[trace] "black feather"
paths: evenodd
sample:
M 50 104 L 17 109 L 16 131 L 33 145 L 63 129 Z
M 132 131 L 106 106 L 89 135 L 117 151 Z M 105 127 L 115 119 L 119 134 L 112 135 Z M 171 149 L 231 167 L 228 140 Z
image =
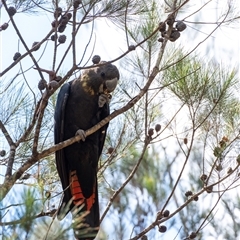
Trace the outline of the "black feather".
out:
M 55 145 L 74 136 L 79 129 L 86 130 L 90 128 L 109 115 L 109 103 L 107 102 L 100 108 L 98 102 L 100 91 L 106 80 L 115 78 L 119 79 L 119 73 L 116 67 L 110 63 L 101 67 L 97 67 L 92 69 L 86 70 L 80 78 L 63 85 L 58 95 L 54 119 L 55 117 L 55 125 L 54 129 Z M 63 216 L 75 206 L 72 201 L 72 197 L 70 185 L 70 173 L 75 171 L 82 190 L 82 194 L 86 200 L 91 197 L 95 191 L 95 200 L 90 210 L 90 213 L 86 216 L 85 221 L 91 228 L 99 227 L 99 209 L 98 196 L 97 175 L 98 161 L 102 152 L 107 130 L 108 124 L 107 124 L 100 129 L 86 138 L 86 140 L 77 142 L 63 149 L 56 152 L 56 164 L 64 192 L 64 195 L 60 209 L 58 213 L 59 217 L 63 212 Z M 64 213 L 63 208 L 69 204 L 69 208 Z M 86 206 L 80 210 L 81 211 L 86 211 Z M 102 74 L 104 71 L 104 77 Z

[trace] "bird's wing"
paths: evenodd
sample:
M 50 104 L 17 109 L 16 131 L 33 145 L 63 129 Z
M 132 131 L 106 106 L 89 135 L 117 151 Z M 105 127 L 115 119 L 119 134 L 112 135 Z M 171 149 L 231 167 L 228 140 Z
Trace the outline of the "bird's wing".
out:
M 55 121 L 54 130 L 54 134 L 55 144 L 57 144 L 63 141 L 64 135 L 64 125 L 65 113 L 65 109 L 69 94 L 70 90 L 70 85 L 71 84 L 67 83 L 62 86 L 58 95 L 55 111 L 54 117 Z M 60 150 L 56 151 L 55 155 L 56 161 L 57 170 L 61 180 L 63 191 L 64 189 L 64 198 L 62 202 L 62 205 L 60 209 L 59 214 L 62 212 L 61 208 L 68 203 L 71 199 L 71 193 L 69 187 L 69 172 L 68 167 L 65 161 L 65 157 L 63 148 Z M 66 213 L 69 211 L 65 211 Z
M 79 213 L 83 212 L 87 210 L 89 211 L 88 215 L 85 216 L 85 223 L 89 225 L 90 227 L 87 231 L 87 239 L 95 239 L 96 236 L 98 232 L 100 223 L 99 220 L 99 209 L 98 192 L 98 188 L 97 177 L 95 177 L 94 189 L 92 195 L 84 201 L 85 206 L 81 211 L 80 209 Z M 106 136 L 108 125 L 108 123 L 102 127 L 99 131 L 99 134 L 96 136 L 99 136 L 98 147 L 98 159 L 99 159 L 102 152 L 103 147 Z M 101 108 L 99 108 L 99 110 L 92 122 L 93 124 L 94 125 L 108 116 L 110 112 L 108 103 L 107 103 Z M 84 237 L 81 233 L 81 236 L 77 236 L 76 232 L 77 232 L 81 229 L 77 229 L 77 231 L 75 231 L 74 230 L 76 239 L 86 239 L 86 237 Z M 90 183 L 85 181 L 84 180 L 83 182 L 84 178 L 82 181 L 82 186 L 88 185 Z M 76 184 L 79 188 L 80 186 L 78 181 Z M 81 176 L 79 174 L 78 178 L 77 176 L 75 177 L 80 179 Z M 78 192 L 82 192 L 82 190 L 78 190 Z M 97 172 L 94 173 L 97 174 Z

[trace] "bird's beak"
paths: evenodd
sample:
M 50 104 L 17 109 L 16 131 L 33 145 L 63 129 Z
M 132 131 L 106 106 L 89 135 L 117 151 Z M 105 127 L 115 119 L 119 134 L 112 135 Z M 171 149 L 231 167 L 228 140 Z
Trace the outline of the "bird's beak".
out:
M 108 92 L 111 93 L 109 92 L 113 92 L 116 87 L 118 82 L 118 78 L 114 78 L 110 80 L 106 80 L 105 84 Z

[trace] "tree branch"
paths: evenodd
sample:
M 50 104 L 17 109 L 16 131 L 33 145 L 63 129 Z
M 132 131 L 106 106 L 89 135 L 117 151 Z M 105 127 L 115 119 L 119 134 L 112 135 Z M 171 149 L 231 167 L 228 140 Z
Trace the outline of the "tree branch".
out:
M 10 178 L 6 179 L 5 180 L 3 184 L 1 185 L 0 200 L 4 198 L 17 180 L 21 177 L 23 173 L 39 160 L 49 155 L 54 152 L 70 145 L 80 140 L 80 136 L 76 136 L 69 139 L 51 147 L 50 148 L 45 150 L 40 153 L 35 153 L 17 170 L 16 171 Z M 146 84 L 139 94 L 130 101 L 125 106 L 120 109 L 115 111 L 96 125 L 86 131 L 86 136 L 88 136 L 96 131 L 106 124 L 111 120 L 117 116 L 125 112 L 135 105 L 142 97 L 148 89 L 154 79 L 159 72 L 158 67 L 159 66 L 155 66 L 153 69 L 151 74 Z M 64 79 L 60 80 L 64 82 Z M 73 72 L 74 68 L 72 68 Z

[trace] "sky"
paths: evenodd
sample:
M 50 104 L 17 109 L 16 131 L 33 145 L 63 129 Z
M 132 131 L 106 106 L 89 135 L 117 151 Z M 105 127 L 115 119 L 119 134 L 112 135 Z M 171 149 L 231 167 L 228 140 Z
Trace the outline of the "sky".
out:
M 207 57 L 209 61 L 212 60 L 219 64 L 234 66 L 239 68 L 240 44 L 239 24 L 234 28 L 226 26 L 222 27 L 196 50 L 199 55 L 203 58 Z M 104 20 L 100 20 L 97 24 L 97 30 L 93 34 L 96 41 L 94 53 L 100 55 L 103 60 L 110 60 L 115 58 L 122 52 L 127 50 L 125 36 L 117 29 L 115 25 Z M 53 19 L 51 15 L 43 13 L 39 15 L 32 15 L 16 14 L 14 18 L 28 46 L 31 46 L 33 42 L 41 40 L 51 28 L 51 23 Z M 18 51 L 25 52 L 16 35 L 13 26 L 10 25 L 6 31 L 0 31 L 0 72 L 11 64 L 14 53 Z M 180 39 L 176 44 L 183 46 L 187 50 L 192 50 L 200 42 L 204 40 L 209 32 L 211 32 L 216 24 L 209 24 L 195 25 L 188 22 L 188 27 Z M 226 1 L 220 1 L 217 10 L 214 4 L 217 1 L 213 1 L 206 6 L 199 17 L 204 22 L 215 22 L 216 16 L 221 12 Z M 88 42 L 90 28 L 84 27 L 77 39 L 77 49 L 79 60 L 84 50 L 83 46 Z M 51 44 L 53 44 L 50 40 L 46 48 L 46 52 L 39 62 L 42 68 L 51 69 L 52 60 L 50 57 L 52 53 Z M 34 91 L 39 93 L 37 87 L 39 77 L 36 72 L 31 69 L 26 74 L 26 78 L 29 79 L 29 84 Z M 186 16 L 192 12 L 205 1 L 189 1 L 188 8 L 179 16 Z M 20 67 L 17 65 L 5 76 L 1 79 L 0 86 L 0 91 L 4 90 L 2 82 L 6 82 L 19 72 Z M 0 25 L 8 20 L 5 10 L 1 7 L 0 18 Z M 32 67 L 32 62 L 28 59 L 23 62 L 23 67 L 27 69 Z M 7 145 L 0 134 L 0 150 Z M 63 72 L 67 72 L 68 65 L 64 64 L 61 70 Z M 71 34 L 70 29 L 67 29 L 66 34 L 69 41 Z M 92 52 L 93 43 L 91 43 L 88 49 L 88 55 Z M 192 21 L 196 21 L 196 15 L 186 19 Z M 42 51 L 39 51 L 33 54 L 40 58 Z M 62 45 L 59 57 L 64 51 L 65 45 Z M 4 174 L 4 169 L 0 170 L 0 174 Z M 67 57 L 71 62 L 71 56 Z M 20 81 L 24 80 L 21 76 Z M 42 45 L 41 50 L 45 47 Z M 0 183 L 2 179 L 0 176 Z M 119 63 L 115 63 L 119 66 Z

